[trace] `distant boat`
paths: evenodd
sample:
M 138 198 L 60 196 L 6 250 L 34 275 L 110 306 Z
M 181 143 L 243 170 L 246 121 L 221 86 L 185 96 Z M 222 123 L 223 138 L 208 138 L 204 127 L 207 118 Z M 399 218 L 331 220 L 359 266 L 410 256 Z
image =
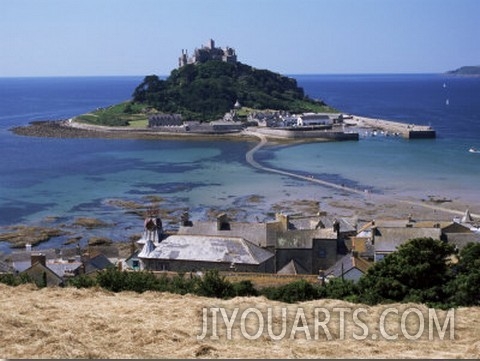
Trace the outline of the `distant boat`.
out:
M 480 153 L 480 150 L 475 149 L 477 148 L 471 147 L 469 150 L 470 153 Z
M 446 83 L 443 83 L 443 88 L 446 88 L 447 87 Z
M 446 99 L 446 105 L 449 105 L 449 99 Z

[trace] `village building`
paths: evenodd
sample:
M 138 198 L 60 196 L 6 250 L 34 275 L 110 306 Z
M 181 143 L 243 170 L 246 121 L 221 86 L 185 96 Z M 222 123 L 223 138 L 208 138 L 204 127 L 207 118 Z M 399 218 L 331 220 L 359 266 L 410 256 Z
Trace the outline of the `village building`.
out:
M 173 235 L 168 237 L 155 247 L 149 239 L 138 256 L 147 270 L 156 271 L 192 272 L 213 269 L 224 271 L 233 270 L 243 272 L 253 272 L 272 273 L 274 269 L 273 261 L 274 253 L 257 246 L 240 237 L 203 236 L 195 235 Z
M 44 287 L 63 286 L 65 281 L 58 275 L 49 268 L 44 262 L 39 261 L 34 263 L 28 268 L 19 274 L 28 276 L 28 278 L 35 282 L 37 285 L 46 286 Z
M 114 263 L 103 253 L 97 250 L 88 252 L 80 256 L 79 248 L 50 249 L 46 249 L 38 251 L 32 250 L 31 246 L 27 244 L 25 251 L 14 252 L 8 256 L 10 273 L 22 275 L 26 275 L 40 285 L 53 286 L 63 286 L 71 278 L 83 274 L 91 274 L 109 267 L 113 267 Z
M 240 271 L 275 273 L 281 271 L 281 273 L 292 272 L 296 274 L 318 274 L 319 270 L 331 267 L 346 251 L 343 239 L 355 233 L 355 228 L 344 221 L 327 221 L 326 216 L 302 217 L 292 217 L 277 213 L 275 221 L 265 222 L 232 222 L 224 212 L 214 222 L 193 222 L 188 218 L 188 214 L 184 215 L 177 234 L 166 237 L 159 241 L 146 230 L 139 242 L 142 248 L 135 257 L 128 260 L 134 269 L 198 271 L 213 268 L 223 270 L 233 269 Z M 326 229 L 325 224 L 331 226 Z
M 181 115 L 182 114 L 153 114 L 155 115 L 150 115 L 148 119 L 148 128 L 163 127 L 182 126 L 184 123 L 183 119 Z
M 412 239 L 421 238 L 430 238 L 447 242 L 454 244 L 457 248 L 461 249 L 468 243 L 480 241 L 480 234 L 471 231 L 469 227 L 456 222 L 422 221 L 415 221 L 410 218 L 403 220 L 377 220 L 369 222 L 359 229 L 357 235 L 351 238 L 351 242 L 347 242 L 351 247 L 360 257 L 372 260 L 378 262 L 386 256 L 397 250 L 399 246 Z
M 367 261 L 366 259 L 360 258 L 356 252 L 353 252 L 346 255 L 339 260 L 336 264 L 325 271 L 322 275 L 327 280 L 331 278 L 340 278 L 345 280 L 349 280 L 354 282 L 358 282 L 361 277 L 367 273 L 368 269 L 372 266 L 372 262 Z
M 331 126 L 333 125 L 333 121 L 328 114 L 312 113 L 306 113 L 299 115 L 297 118 L 297 126 L 301 127 L 312 126 Z

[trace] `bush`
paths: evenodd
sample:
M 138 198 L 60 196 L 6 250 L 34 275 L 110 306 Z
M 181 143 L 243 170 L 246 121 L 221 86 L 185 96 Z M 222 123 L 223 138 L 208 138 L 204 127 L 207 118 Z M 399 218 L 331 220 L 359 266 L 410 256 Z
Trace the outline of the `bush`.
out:
M 254 288 L 254 286 L 250 280 L 244 280 L 237 282 L 233 283 L 233 289 L 235 296 L 239 296 L 243 297 L 248 296 L 258 296 L 259 292 Z
M 68 286 L 70 286 L 78 288 L 88 288 L 93 287 L 97 285 L 97 281 L 95 278 L 85 275 L 79 275 L 68 280 L 67 285 Z
M 235 295 L 233 286 L 225 277 L 220 275 L 218 270 L 207 270 L 202 279 L 199 280 L 196 293 L 201 296 L 223 298 L 230 298 Z
M 324 289 L 317 285 L 314 285 L 302 279 L 279 287 L 268 287 L 262 290 L 262 294 L 269 299 L 284 302 L 291 303 L 307 301 L 322 298 L 326 295 Z
M 358 290 L 354 282 L 350 280 L 345 280 L 340 278 L 336 278 L 331 280 L 326 284 L 324 288 L 325 296 L 327 298 L 343 300 L 353 301 L 357 298 Z
M 195 293 L 197 288 L 198 281 L 198 277 L 194 276 L 187 278 L 182 274 L 179 274 L 170 279 L 169 280 L 169 285 L 167 291 L 172 293 L 179 294 L 183 295 L 189 293 Z
M 97 281 L 99 286 L 113 292 L 119 292 L 127 290 L 127 278 L 128 276 L 126 271 L 119 271 L 116 267 L 112 267 L 97 273 Z
M 2 274 L 4 275 L 0 275 L 0 283 L 3 283 L 10 286 L 17 286 L 22 284 L 31 283 L 36 283 L 26 274 L 15 275 L 13 274 Z

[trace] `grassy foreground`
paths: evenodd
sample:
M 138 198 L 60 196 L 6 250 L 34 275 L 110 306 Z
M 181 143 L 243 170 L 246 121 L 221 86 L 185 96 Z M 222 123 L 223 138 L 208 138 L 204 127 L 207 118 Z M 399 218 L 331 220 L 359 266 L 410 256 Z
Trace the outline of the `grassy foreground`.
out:
M 306 340 L 300 331 L 293 340 L 288 337 L 275 341 L 265 335 L 253 340 L 247 340 L 234 330 L 232 341 L 225 337 L 225 324 L 219 324 L 219 340 L 212 340 L 208 337 L 202 340 L 197 339 L 202 329 L 202 311 L 204 307 L 224 307 L 228 309 L 254 307 L 263 310 L 269 307 L 288 307 L 288 322 L 293 322 L 294 310 L 300 306 L 307 310 L 317 306 L 331 310 L 335 307 L 355 308 L 360 306 L 341 301 L 324 299 L 295 304 L 286 304 L 268 300 L 263 297 L 239 297 L 228 300 L 222 300 L 189 295 L 176 295 L 168 293 L 148 292 L 140 294 L 132 292 L 114 293 L 99 289 L 53 288 L 38 289 L 31 285 L 12 287 L 0 284 L 0 318 L 2 322 L 0 342 L 0 358 L 193 358 L 197 357 L 216 358 L 410 358 L 480 358 L 480 308 L 458 308 L 455 313 L 455 340 L 429 340 L 423 337 L 415 342 L 401 337 L 394 341 L 365 339 L 361 342 L 352 338 L 347 328 L 345 340 L 339 340 L 338 315 L 332 317 L 330 330 L 334 340 Z M 427 306 L 408 304 L 391 304 L 387 306 L 362 306 L 368 310 L 369 320 L 365 322 L 371 331 L 378 330 L 378 320 L 382 311 L 387 307 L 396 307 L 401 311 L 411 307 L 415 307 L 428 314 Z M 388 325 L 389 333 L 401 332 L 397 328 L 399 321 L 393 314 Z M 250 333 L 254 333 L 255 324 L 251 324 Z M 307 322 L 312 323 L 306 310 Z

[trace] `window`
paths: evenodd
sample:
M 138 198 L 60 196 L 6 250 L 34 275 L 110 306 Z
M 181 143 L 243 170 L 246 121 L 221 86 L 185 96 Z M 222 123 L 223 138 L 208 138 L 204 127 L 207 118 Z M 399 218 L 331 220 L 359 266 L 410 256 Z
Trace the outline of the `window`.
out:
M 322 247 L 318 249 L 318 257 L 321 258 L 326 258 L 327 256 L 327 252 L 325 248 Z

